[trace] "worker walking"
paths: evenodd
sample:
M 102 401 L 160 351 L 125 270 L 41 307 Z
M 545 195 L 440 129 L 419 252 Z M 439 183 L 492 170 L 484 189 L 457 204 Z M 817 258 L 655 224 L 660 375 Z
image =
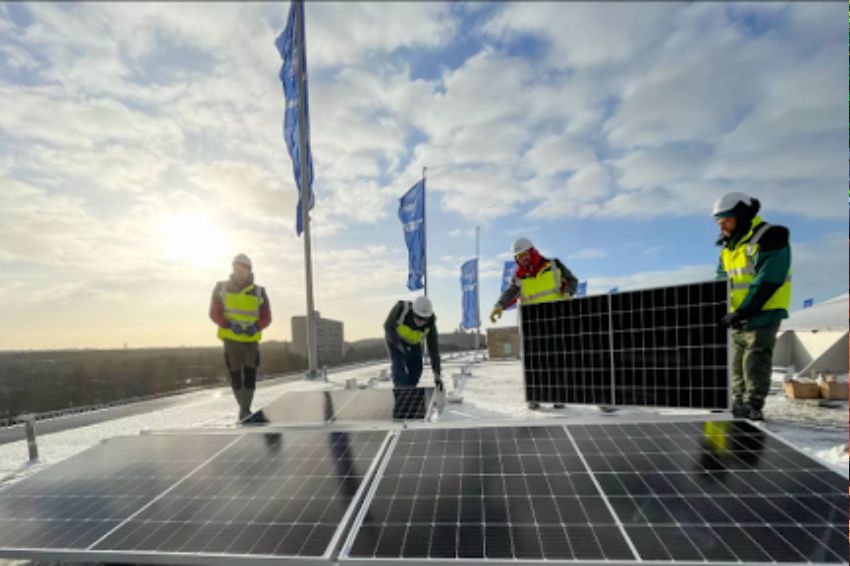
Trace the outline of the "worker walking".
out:
M 520 237 L 513 244 L 512 250 L 518 268 L 511 283 L 498 300 L 490 315 L 490 320 L 495 323 L 502 315 L 503 311 L 519 300 L 523 304 L 533 304 L 570 299 L 575 294 L 578 281 L 571 271 L 557 258 L 548 259 L 542 256 L 528 238 Z M 527 404 L 532 409 L 539 409 L 539 403 L 532 401 Z M 556 403 L 555 408 L 561 408 L 564 404 Z
M 732 371 L 733 416 L 753 420 L 764 420 L 762 409 L 769 391 L 772 369 L 772 356 L 781 319 L 787 318 L 791 297 L 791 253 L 788 228 L 767 223 L 759 215 L 760 201 L 743 193 L 733 192 L 721 196 L 714 205 L 713 214 L 722 234 L 717 242 L 721 249 L 717 272 L 718 278 L 728 278 L 730 282 L 729 312 L 721 319 L 720 325 L 733 328 L 732 338 L 733 348 Z
M 212 293 L 209 316 L 218 325 L 218 338 L 223 341 L 225 360 L 230 376 L 233 393 L 239 407 L 238 418 L 240 422 L 250 415 L 250 409 L 256 386 L 256 379 L 260 361 L 259 343 L 262 337 L 262 331 L 270 325 L 271 321 L 270 303 L 265 289 L 255 284 L 251 261 L 246 254 L 239 254 L 232 261 L 232 272 L 228 280 L 217 283 Z
M 416 387 L 420 379 L 423 368 L 423 356 L 422 343 L 426 341 L 434 377 L 435 387 L 440 391 L 444 390 L 441 375 L 441 365 L 435 316 L 431 302 L 426 296 L 419 296 L 413 301 L 398 301 L 389 314 L 384 325 L 386 344 L 390 354 L 394 387 Z

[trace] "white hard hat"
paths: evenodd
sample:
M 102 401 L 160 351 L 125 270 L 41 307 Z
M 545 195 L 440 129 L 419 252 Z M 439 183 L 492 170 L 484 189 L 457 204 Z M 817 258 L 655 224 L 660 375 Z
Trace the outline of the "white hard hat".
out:
M 418 316 L 422 318 L 430 318 L 433 314 L 433 309 L 432 304 L 429 298 L 425 296 L 419 296 L 412 302 L 412 311 Z
M 534 247 L 532 242 L 528 238 L 520 237 L 514 241 L 512 248 L 514 256 L 527 251 Z
M 715 202 L 712 214 L 715 216 L 731 216 L 734 208 L 741 203 L 749 207 L 753 205 L 753 200 L 750 196 L 740 192 L 731 192 L 723 195 Z
M 252 263 L 249 257 L 245 253 L 240 253 L 233 258 L 232 264 L 240 264 L 244 265 L 250 269 L 252 269 Z

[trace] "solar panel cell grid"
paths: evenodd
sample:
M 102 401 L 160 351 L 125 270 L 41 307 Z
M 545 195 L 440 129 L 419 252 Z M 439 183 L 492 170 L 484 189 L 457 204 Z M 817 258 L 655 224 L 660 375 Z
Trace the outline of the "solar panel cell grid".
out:
M 566 301 L 523 306 L 522 315 L 524 363 L 527 400 L 539 402 L 714 408 L 728 407 L 728 359 L 727 332 L 716 324 L 727 310 L 725 281 L 703 283 L 582 298 Z

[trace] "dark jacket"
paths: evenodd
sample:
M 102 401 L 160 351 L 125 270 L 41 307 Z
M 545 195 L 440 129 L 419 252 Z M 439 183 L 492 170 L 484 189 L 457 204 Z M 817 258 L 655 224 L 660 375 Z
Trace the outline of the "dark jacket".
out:
M 574 275 L 561 261 L 556 258 L 550 260 L 544 257 L 540 256 L 540 261 L 535 263 L 534 268 L 528 272 L 518 269 L 509 286 L 502 294 L 496 304 L 501 305 L 503 309 L 507 309 L 519 299 L 521 287 L 521 279 L 528 277 L 535 277 L 548 261 L 554 263 L 555 267 L 561 271 L 562 293 L 568 293 L 574 296 L 578 285 L 578 280 Z
M 785 226 L 771 225 L 760 239 L 758 252 L 755 256 L 755 275 L 745 299 L 736 312 L 746 321 L 744 330 L 752 330 L 770 325 L 780 321 L 789 315 L 785 309 L 762 311 L 763 306 L 778 289 L 784 284 L 791 265 L 791 249 L 789 239 L 789 231 Z M 738 230 L 728 238 L 719 240 L 719 244 L 730 249 L 734 248 L 749 229 L 749 224 L 745 229 Z M 722 260 L 718 261 L 717 276 L 720 280 L 728 277 L 723 267 Z
M 220 282 L 213 288 L 210 304 L 209 315 L 210 319 L 220 327 L 225 328 L 230 328 L 230 323 L 224 316 L 224 305 L 221 297 L 219 293 Z M 254 293 L 259 292 L 262 297 L 262 304 L 260 308 L 259 319 L 257 323 L 257 328 L 261 331 L 268 327 L 272 321 L 269 297 L 266 292 L 264 287 L 255 286 Z M 244 285 L 239 285 L 234 282 L 232 276 L 226 283 L 228 292 L 238 292 L 248 286 L 253 284 L 253 273 Z
M 423 331 L 428 328 L 427 341 L 427 346 L 432 368 L 435 374 L 441 374 L 441 365 L 438 341 L 438 333 L 436 325 L 436 317 L 433 313 L 423 327 L 416 326 L 413 320 L 414 316 L 411 301 L 398 301 L 391 310 L 384 324 L 385 336 L 388 347 L 398 349 L 409 347 L 419 349 L 421 346 L 411 346 L 401 339 L 397 331 L 399 320 L 406 308 L 407 312 L 401 322 L 415 329 Z

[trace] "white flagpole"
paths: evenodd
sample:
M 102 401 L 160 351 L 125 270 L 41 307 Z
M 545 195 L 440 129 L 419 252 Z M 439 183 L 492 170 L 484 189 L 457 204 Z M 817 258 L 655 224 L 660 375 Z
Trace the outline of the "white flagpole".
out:
M 426 172 L 427 167 L 423 165 L 422 172 L 423 194 L 423 245 L 424 251 L 423 255 L 424 263 L 424 293 L 426 297 L 428 296 L 427 255 L 427 203 Z
M 301 196 L 306 285 L 306 302 L 307 310 L 306 321 L 308 356 L 308 378 L 318 377 L 318 368 L 316 338 L 316 326 L 313 290 L 313 283 L 309 205 L 307 145 L 308 147 L 305 99 L 305 81 L 304 72 L 301 67 L 302 55 L 306 60 L 306 53 L 303 53 L 304 45 L 304 31 L 302 27 L 304 5 L 303 0 L 295 0 L 295 6 L 297 11 L 295 19 L 295 30 L 296 54 L 295 61 L 298 93 L 299 99 L 299 143 Z

